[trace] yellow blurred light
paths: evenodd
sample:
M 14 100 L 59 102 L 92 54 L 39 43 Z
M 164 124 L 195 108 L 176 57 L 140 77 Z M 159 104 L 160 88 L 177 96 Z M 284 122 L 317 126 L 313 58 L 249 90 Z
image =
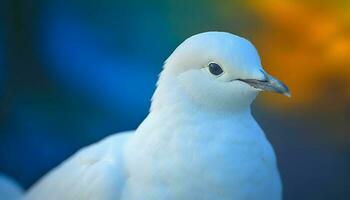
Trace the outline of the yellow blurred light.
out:
M 266 95 L 265 101 L 268 103 L 283 105 L 295 105 L 321 103 L 324 101 L 337 101 L 337 99 L 333 99 L 335 91 L 330 87 L 325 86 L 325 84 L 336 84 L 338 81 L 342 83 L 339 87 L 344 87 L 341 91 L 342 99 L 350 100 L 350 58 L 350 17 L 343 12 L 349 13 L 350 9 L 349 4 L 345 5 L 334 2 L 330 5 L 326 4 L 319 4 L 315 1 L 269 0 L 263 1 L 250 1 L 247 5 L 249 9 L 257 15 L 261 21 L 263 26 L 256 32 L 255 37 L 258 48 L 261 52 L 263 63 L 271 73 L 275 75 L 287 83 L 290 87 L 293 94 L 293 101 L 288 101 Z M 328 95 L 329 98 L 323 98 Z

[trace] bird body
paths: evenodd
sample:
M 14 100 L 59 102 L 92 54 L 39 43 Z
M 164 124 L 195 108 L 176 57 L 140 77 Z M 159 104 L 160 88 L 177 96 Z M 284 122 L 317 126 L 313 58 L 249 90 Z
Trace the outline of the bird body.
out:
M 42 198 L 48 200 L 101 199 L 105 200 L 114 199 L 126 200 L 137 199 L 171 200 L 184 199 L 209 199 L 262 199 L 277 200 L 281 199 L 281 185 L 273 150 L 260 128 L 248 111 L 237 114 L 223 113 L 218 114 L 195 112 L 188 116 L 178 113 L 174 115 L 173 111 L 180 111 L 175 107 L 169 109 L 167 115 L 155 113 L 150 114 L 135 132 L 120 133 L 112 135 L 97 143 L 81 150 L 46 177 L 28 192 L 26 200 L 38 200 Z M 154 129 L 153 123 L 160 120 L 164 122 L 160 129 Z
M 121 194 L 125 179 L 123 165 L 123 148 L 125 143 L 134 131 L 116 134 L 108 137 L 97 143 L 84 148 L 80 150 L 74 155 L 66 161 L 54 169 L 48 175 L 44 177 L 29 190 L 26 195 L 24 200 L 39 200 L 43 199 L 48 200 L 99 200 L 120 199 Z
M 209 200 L 225 199 L 244 200 L 282 200 L 282 187 L 274 152 L 264 133 L 252 116 L 250 105 L 261 90 L 273 91 L 289 95 L 289 92 L 285 85 L 265 72 L 261 66 L 259 57 L 253 45 L 245 39 L 228 33 L 218 32 L 208 32 L 193 36 L 180 45 L 167 60 L 158 82 L 158 86 L 153 97 L 150 113 L 135 131 L 113 135 L 92 146 L 83 149 L 51 172 L 30 189 L 26 196 L 26 200 L 78 200 L 82 199 L 101 200 L 188 200 L 192 199 Z
M 281 185 L 273 150 L 259 127 L 248 111 L 237 114 L 223 113 L 204 113 L 200 111 L 194 111 L 189 115 L 174 107 L 166 111 L 151 113 L 136 132 L 137 136 L 131 138 L 126 145 L 124 157 L 129 176 L 125 186 L 124 199 L 167 199 L 171 200 L 184 199 L 199 199 L 203 200 L 218 199 L 262 199 L 277 200 L 281 199 Z M 164 121 L 159 129 L 154 129 L 154 122 Z

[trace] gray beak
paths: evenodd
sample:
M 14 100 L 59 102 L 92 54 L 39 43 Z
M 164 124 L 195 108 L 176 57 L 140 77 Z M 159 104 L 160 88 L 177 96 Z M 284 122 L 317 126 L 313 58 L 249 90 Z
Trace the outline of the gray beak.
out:
M 260 70 L 264 73 L 265 77 L 263 80 L 251 79 L 237 79 L 239 80 L 246 83 L 255 88 L 263 91 L 267 91 L 279 93 L 289 97 L 291 97 L 291 94 L 288 88 L 284 83 L 270 75 L 265 72 L 266 71 Z

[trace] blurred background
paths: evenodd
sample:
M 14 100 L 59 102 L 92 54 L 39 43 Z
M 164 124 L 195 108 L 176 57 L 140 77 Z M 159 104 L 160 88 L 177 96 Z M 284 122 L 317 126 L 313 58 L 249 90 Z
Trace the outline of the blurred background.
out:
M 350 1 L 343 0 L 325 1 L 280 0 L 246 1 L 183 0 L 173 1 L 157 0 L 153 1 L 131 0 L 127 1 L 101 0 L 46 1 L 42 0 L 1 0 L 0 5 L 0 171 L 14 178 L 26 188 L 81 147 L 95 142 L 112 133 L 135 128 L 147 115 L 158 74 L 164 61 L 174 48 L 186 38 L 196 33 L 213 30 L 227 31 L 246 37 L 254 43 L 261 55 L 263 64 L 268 71 L 289 85 L 293 95 L 291 99 L 272 94 L 261 94 L 254 106 L 254 114 L 276 149 L 280 170 L 283 177 L 285 200 L 295 200 L 350 199 L 350 16 Z

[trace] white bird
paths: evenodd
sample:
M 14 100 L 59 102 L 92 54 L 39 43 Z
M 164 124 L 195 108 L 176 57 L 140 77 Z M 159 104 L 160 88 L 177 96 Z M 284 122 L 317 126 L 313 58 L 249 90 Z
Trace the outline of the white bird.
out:
M 0 174 L 0 199 L 3 200 L 20 200 L 22 197 L 23 193 L 22 189 L 15 181 L 4 175 Z
M 84 148 L 44 177 L 27 192 L 26 200 L 176 200 L 282 200 L 282 187 L 274 151 L 261 129 L 252 116 L 250 106 L 259 92 L 265 90 L 290 95 L 288 88 L 281 82 L 266 73 L 263 69 L 256 49 L 248 40 L 232 34 L 223 32 L 207 32 L 192 36 L 183 42 L 166 61 L 158 82 L 149 114 L 135 131 L 115 134 L 94 145 Z

